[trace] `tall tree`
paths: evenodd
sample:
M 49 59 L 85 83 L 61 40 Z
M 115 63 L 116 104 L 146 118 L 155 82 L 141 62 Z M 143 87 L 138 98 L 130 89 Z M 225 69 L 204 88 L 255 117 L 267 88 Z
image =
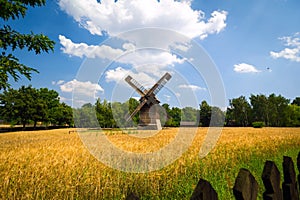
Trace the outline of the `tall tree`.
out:
M 170 120 L 168 125 L 166 122 L 166 126 L 169 126 L 176 127 L 180 126 L 181 119 L 182 113 L 181 109 L 176 107 L 172 107 L 169 114 Z
M 211 107 L 212 118 L 211 119 L 210 126 L 220 127 L 224 126 L 225 112 L 224 112 L 218 107 L 215 106 Z
M 268 98 L 264 95 L 263 94 L 255 95 L 251 94 L 250 99 L 251 104 L 252 108 L 253 116 L 253 121 L 260 121 L 264 122 L 268 127 L 269 125 L 269 118 L 270 112 L 268 104 Z
M 36 95 L 37 93 L 35 89 L 30 86 L 27 87 L 23 86 L 17 90 L 11 89 L 7 90 L 9 91 L 4 91 L 4 93 L 0 95 L 0 103 L 2 106 L 2 112 L 1 114 L 4 119 L 11 122 L 15 124 L 20 123 L 23 125 L 23 128 L 32 120 L 34 115 L 36 111 L 36 106 L 40 106 L 34 103 L 35 101 Z
M 211 114 L 212 110 L 210 105 L 205 101 L 205 100 L 201 102 L 200 107 L 200 126 L 208 127 L 210 124 L 211 118 Z
M 35 128 L 38 122 L 43 122 L 47 124 L 49 122 L 60 122 L 60 126 L 63 122 L 71 125 L 70 121 L 72 121 L 72 110 L 69 106 L 59 103 L 59 97 L 56 91 L 45 88 L 36 89 L 31 86 L 27 87 L 23 86 L 17 90 L 10 88 L 2 93 L 0 95 L 1 117 L 7 121 L 13 124 L 21 123 L 25 129 L 25 125 L 32 122 Z
M 288 107 L 290 100 L 285 98 L 284 97 L 280 95 L 276 96 L 275 94 L 271 94 L 268 98 L 268 103 L 269 121 L 269 126 L 286 126 L 288 122 L 288 111 L 289 113 Z
M 27 48 L 28 51 L 32 51 L 38 54 L 45 52 L 53 51 L 55 43 L 46 36 L 42 34 L 35 34 L 31 32 L 30 34 L 23 34 L 13 29 L 8 25 L 3 25 L 0 28 L 0 47 L 1 51 L 0 58 L 0 89 L 7 89 L 10 85 L 8 82 L 10 75 L 14 81 L 18 81 L 21 75 L 25 77 L 30 80 L 32 72 L 38 72 L 36 69 L 25 65 L 19 62 L 19 59 L 13 55 L 13 52 L 18 49 L 23 50 L 21 49 Z M 28 7 L 42 6 L 46 4 L 46 0 L 1 0 L 0 3 L 1 12 L 0 13 L 0 18 L 8 23 L 8 20 L 15 20 L 21 17 L 24 18 Z
M 71 127 L 74 125 L 73 116 L 73 111 L 71 107 L 64 103 L 60 103 L 56 106 L 51 108 L 49 115 L 49 122 L 51 122 L 51 124 L 56 125 L 62 126 L 67 125 L 70 127 Z
M 128 101 L 128 109 L 131 114 L 135 109 L 136 109 L 139 104 L 139 101 L 133 98 L 130 98 Z M 134 124 L 138 124 L 139 122 L 139 118 L 140 120 L 139 116 L 139 112 L 134 116 L 133 116 L 132 120 Z
M 229 100 L 229 104 L 230 106 L 228 110 L 229 113 L 231 117 L 231 123 L 232 123 L 237 126 L 244 126 L 242 127 L 248 126 L 251 122 L 251 109 L 250 105 L 246 99 L 245 96 L 240 96 L 240 97 Z
M 198 111 L 194 108 L 190 107 L 186 107 L 182 109 L 182 121 L 196 122 L 198 118 Z
M 75 126 L 77 127 L 90 128 L 99 127 L 99 121 L 97 110 L 95 113 L 96 106 L 95 106 L 90 103 L 85 103 L 81 108 L 77 108 L 73 110 L 74 114 L 74 118 Z
M 287 118 L 288 122 L 287 120 L 287 126 L 298 127 L 300 126 L 300 106 L 293 104 L 292 104 L 288 106 Z

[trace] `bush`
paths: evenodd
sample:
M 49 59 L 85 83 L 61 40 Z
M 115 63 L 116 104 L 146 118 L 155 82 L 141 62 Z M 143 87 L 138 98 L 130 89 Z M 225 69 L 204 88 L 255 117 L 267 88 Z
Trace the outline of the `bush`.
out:
M 257 122 L 253 122 L 252 125 L 254 128 L 261 128 L 265 126 L 265 123 L 261 121 L 255 121 Z

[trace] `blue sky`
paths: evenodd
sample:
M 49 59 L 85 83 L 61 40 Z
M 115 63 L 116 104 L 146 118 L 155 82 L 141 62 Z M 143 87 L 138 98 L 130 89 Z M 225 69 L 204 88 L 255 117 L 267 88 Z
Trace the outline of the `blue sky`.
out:
M 125 100 L 132 96 L 138 98 L 137 94 L 123 81 L 129 73 L 143 85 L 149 87 L 167 71 L 171 73 L 173 77 L 159 93 L 158 98 L 163 102 L 167 102 L 174 106 L 196 106 L 203 100 L 210 102 L 215 102 L 213 93 L 218 93 L 212 85 L 211 80 L 222 81 L 226 96 L 226 105 L 228 100 L 243 95 L 247 97 L 251 94 L 280 94 L 290 99 L 300 96 L 298 86 L 300 70 L 300 0 L 254 0 L 250 1 L 228 0 L 214 0 L 184 1 L 162 0 L 158 2 L 154 0 L 120 0 L 116 2 L 104 0 L 99 3 L 95 0 L 59 0 L 47 2 L 46 6 L 38 8 L 30 8 L 25 18 L 9 22 L 13 28 L 21 32 L 43 33 L 56 42 L 54 53 L 44 54 L 36 56 L 25 51 L 17 51 L 16 54 L 23 63 L 39 70 L 40 74 L 33 74 L 32 81 L 22 80 L 17 83 L 12 83 L 13 88 L 30 84 L 36 87 L 47 87 L 58 91 L 62 100 L 70 105 L 79 106 L 98 97 L 112 101 L 117 100 Z M 210 59 L 220 76 L 213 69 L 211 76 L 194 70 L 193 61 L 198 56 L 197 52 L 186 54 L 174 51 L 171 46 L 175 44 L 184 44 L 180 46 L 191 50 L 191 41 L 198 44 L 206 56 L 203 60 Z M 148 30 L 142 28 L 166 29 L 170 37 L 170 44 L 165 44 L 164 33 L 156 33 L 152 42 L 147 37 Z M 150 41 L 155 49 L 144 49 Z M 186 103 L 184 99 L 193 99 L 187 95 L 194 95 L 194 100 Z M 200 63 L 201 67 L 209 67 L 207 63 Z M 195 56 L 189 58 L 182 55 L 191 55 Z M 125 35 L 127 30 L 132 35 Z M 181 36 L 187 37 L 182 40 Z

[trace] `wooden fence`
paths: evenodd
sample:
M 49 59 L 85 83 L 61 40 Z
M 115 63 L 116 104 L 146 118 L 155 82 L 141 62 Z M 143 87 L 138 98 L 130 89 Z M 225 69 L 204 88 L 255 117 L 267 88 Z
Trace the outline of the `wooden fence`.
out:
M 280 173 L 276 165 L 273 161 L 266 161 L 263 169 L 262 178 L 265 189 L 263 196 L 263 200 L 299 200 L 300 186 L 300 174 L 298 176 L 298 184 L 296 178 L 296 174 L 293 161 L 290 157 L 284 156 L 282 166 L 283 164 L 283 169 L 284 179 L 281 188 Z M 254 177 L 249 170 L 242 168 L 237 175 L 233 189 L 233 193 L 236 200 L 256 200 L 258 193 L 258 184 Z M 218 195 L 210 183 L 204 179 L 200 179 L 190 199 L 193 200 L 218 200 Z M 132 193 L 127 196 L 126 200 L 139 200 L 139 197 Z M 300 173 L 300 151 L 297 158 L 297 166 L 299 173 Z

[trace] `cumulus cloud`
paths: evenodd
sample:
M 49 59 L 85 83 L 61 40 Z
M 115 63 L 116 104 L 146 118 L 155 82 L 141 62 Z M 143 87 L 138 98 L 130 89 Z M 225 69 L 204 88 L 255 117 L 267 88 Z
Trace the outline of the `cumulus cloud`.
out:
M 147 49 L 147 50 L 136 51 L 120 58 L 118 61 L 119 62 L 133 65 L 133 67 L 137 68 L 141 67 L 145 68 L 145 65 L 154 65 L 163 67 L 167 66 L 171 66 L 177 63 L 178 64 L 182 64 L 185 60 L 186 59 L 181 59 L 179 58 L 175 55 L 171 53 L 166 51 L 162 51 L 152 50 Z M 153 66 L 151 68 L 153 71 Z
M 262 71 L 255 69 L 257 68 L 252 65 L 244 63 L 239 63 L 241 64 L 235 64 L 234 67 L 234 71 L 238 73 L 257 73 Z
M 126 75 L 128 75 L 130 71 L 125 69 L 121 67 L 117 67 L 116 69 L 108 70 L 105 74 L 105 78 L 107 82 L 111 82 L 113 81 L 118 82 L 124 79 Z
M 188 84 L 184 84 L 177 86 L 182 89 L 191 89 L 193 91 L 202 90 L 206 91 L 206 88 L 203 88 L 196 85 Z
M 60 81 L 52 81 L 52 85 L 60 85 L 64 83 L 66 81 L 62 80 L 58 80 Z
M 103 0 L 99 1 L 93 0 L 58 0 L 58 4 L 62 10 L 70 16 L 82 27 L 89 31 L 91 34 L 101 36 L 108 36 L 118 43 L 121 39 L 125 44 L 112 47 L 108 44 L 98 45 L 91 45 L 84 43 L 75 43 L 70 39 L 62 35 L 59 36 L 62 51 L 66 54 L 79 57 L 98 58 L 113 60 L 121 64 L 129 64 L 134 68 L 136 80 L 142 80 L 142 84 L 155 84 L 156 78 L 160 78 L 167 70 L 167 67 L 183 63 L 187 60 L 171 53 L 173 49 L 187 51 L 190 47 L 190 38 L 195 38 L 204 39 L 212 34 L 218 34 L 226 28 L 227 12 L 222 10 L 214 11 L 206 15 L 203 11 L 191 8 L 191 0 L 120 0 L 116 1 L 110 0 Z M 121 68 L 106 71 L 106 81 L 119 81 L 127 71 Z M 126 34 L 129 30 L 145 30 L 141 28 L 154 28 L 158 32 L 144 31 L 137 31 Z M 179 37 L 175 34 L 171 34 L 166 30 L 172 30 L 187 37 Z M 166 51 L 150 50 L 153 46 L 157 49 L 163 49 Z M 193 90 L 198 90 L 198 87 L 192 87 Z M 149 77 L 150 73 L 154 78 Z M 139 50 L 144 48 L 148 50 Z M 145 39 L 146 38 L 151 38 L 151 40 Z M 165 34 L 163 38 L 161 34 Z
M 200 10 L 193 10 L 191 7 L 191 1 L 187 0 L 182 1 L 168 0 L 163 0 L 159 1 L 155 0 L 120 0 L 116 1 L 108 0 L 102 0 L 101 3 L 94 0 L 59 0 L 58 3 L 61 9 L 74 18 L 78 23 L 92 34 L 101 35 L 105 32 L 111 36 L 115 36 L 122 32 L 134 29 L 148 27 L 154 27 L 175 30 L 191 38 L 200 37 L 202 40 L 210 34 L 218 33 L 226 28 L 227 11 L 212 11 L 210 18 L 206 19 L 204 12 Z
M 143 67 L 144 69 L 144 65 L 154 65 L 163 67 L 176 64 L 176 63 L 181 64 L 186 60 L 184 59 L 180 59 L 175 55 L 167 51 L 149 50 L 150 49 L 145 50 L 135 51 L 135 46 L 130 43 L 124 43 L 122 47 L 125 49 L 115 49 L 109 46 L 105 45 L 96 46 L 94 45 L 88 45 L 85 43 L 75 43 L 68 39 L 64 36 L 60 35 L 59 38 L 60 42 L 63 47 L 61 48 L 63 52 L 72 56 L 82 57 L 84 56 L 88 58 L 101 58 L 105 59 L 114 60 L 121 63 L 134 65 L 132 66 L 136 68 Z
M 154 78 L 143 72 L 138 72 L 134 73 L 121 67 L 117 67 L 116 69 L 112 69 L 107 71 L 105 74 L 105 79 L 107 82 L 116 81 L 114 82 L 119 82 L 122 84 L 126 84 L 124 85 L 129 86 L 124 80 L 125 78 L 125 76 L 129 75 L 131 76 L 145 87 L 150 87 L 154 84 L 156 80 Z
M 104 92 L 103 88 L 98 84 L 96 83 L 91 83 L 90 81 L 82 82 L 75 79 L 72 80 L 68 82 L 65 82 L 59 85 L 61 91 L 64 92 L 69 93 L 74 91 L 75 92 L 78 94 L 89 96 L 94 96 L 95 93 L 100 92 Z
M 60 35 L 59 36 L 60 43 L 63 47 L 60 49 L 65 53 L 72 56 L 82 57 L 84 56 L 88 58 L 95 58 L 97 57 L 111 60 L 116 58 L 124 53 L 124 50 L 120 49 L 115 49 L 109 46 L 105 45 L 95 46 L 97 45 L 88 45 L 85 43 L 75 43 L 73 42 L 69 39 L 64 36 Z
M 287 47 L 282 50 L 278 52 L 271 51 L 269 55 L 275 59 L 280 58 L 285 58 L 285 59 L 297 62 L 300 62 L 300 32 L 298 33 L 297 33 L 292 36 L 288 36 L 279 38 L 280 40 L 284 41 L 284 45 Z

